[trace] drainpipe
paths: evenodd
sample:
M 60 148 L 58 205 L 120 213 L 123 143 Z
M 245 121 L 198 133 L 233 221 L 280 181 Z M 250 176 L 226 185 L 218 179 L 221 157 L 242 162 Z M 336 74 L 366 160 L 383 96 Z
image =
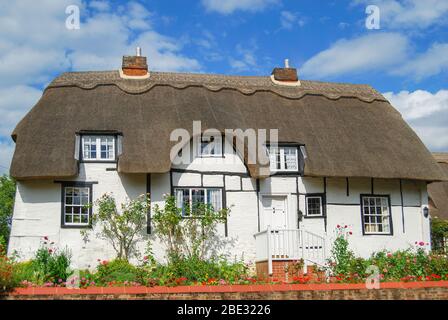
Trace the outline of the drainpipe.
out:
M 271 227 L 269 224 L 267 227 L 267 245 L 268 263 L 268 275 L 271 276 L 273 272 L 272 267 L 272 260 L 271 245 L 270 241 L 271 235 Z

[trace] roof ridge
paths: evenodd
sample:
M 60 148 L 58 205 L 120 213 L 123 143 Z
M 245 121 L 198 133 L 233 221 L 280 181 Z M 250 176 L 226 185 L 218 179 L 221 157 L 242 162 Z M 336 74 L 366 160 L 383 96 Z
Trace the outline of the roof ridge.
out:
M 369 85 L 361 84 L 336 83 L 319 81 L 301 80 L 301 85 L 296 87 L 289 87 L 280 85 L 273 83 L 270 77 L 264 76 L 245 76 L 190 73 L 162 72 L 151 72 L 151 76 L 147 79 L 135 80 L 124 79 L 120 77 L 119 71 L 98 71 L 66 72 L 55 78 L 47 88 L 68 87 L 78 87 L 84 89 L 94 89 L 99 86 L 104 85 L 115 85 L 123 91 L 130 94 L 141 94 L 150 91 L 153 87 L 162 85 L 180 89 L 184 89 L 190 87 L 203 87 L 211 91 L 216 92 L 226 89 L 231 89 L 236 90 L 245 95 L 251 95 L 257 92 L 271 92 L 283 97 L 291 99 L 299 99 L 306 95 L 319 95 L 334 100 L 342 98 L 356 98 L 364 102 L 383 101 L 387 101 L 379 92 Z

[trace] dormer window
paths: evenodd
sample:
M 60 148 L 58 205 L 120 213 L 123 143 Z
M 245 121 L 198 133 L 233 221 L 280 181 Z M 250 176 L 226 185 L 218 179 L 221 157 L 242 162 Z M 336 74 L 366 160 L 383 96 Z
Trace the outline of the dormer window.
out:
M 81 149 L 82 160 L 87 161 L 115 161 L 116 157 L 116 137 L 111 135 L 83 135 L 82 138 L 82 151 Z
M 270 164 L 270 168 L 272 172 L 295 172 L 299 171 L 299 154 L 297 146 L 280 146 L 276 147 L 269 147 Z
M 199 144 L 198 156 L 205 157 L 221 157 L 223 153 L 222 146 L 222 137 L 220 136 L 208 135 L 202 135 L 199 137 L 199 141 L 198 146 Z

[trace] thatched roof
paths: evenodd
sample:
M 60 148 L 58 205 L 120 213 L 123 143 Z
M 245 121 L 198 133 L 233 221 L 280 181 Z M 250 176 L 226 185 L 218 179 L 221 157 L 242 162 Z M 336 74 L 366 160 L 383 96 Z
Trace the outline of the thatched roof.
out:
M 400 178 L 427 180 L 440 180 L 442 175 L 430 153 L 417 136 L 385 98 L 370 86 L 319 82 L 302 80 L 299 87 L 281 86 L 273 83 L 269 77 L 251 77 L 153 72 L 147 80 L 122 79 L 117 71 L 64 73 L 50 84 L 39 101 L 17 126 L 12 135 L 17 143 L 10 173 L 18 179 L 65 177 L 77 175 L 78 167 L 74 156 L 75 142 L 75 133 L 82 130 L 116 130 L 123 133 L 123 152 L 118 163 L 119 171 L 125 173 L 166 172 L 170 170 L 170 150 L 173 143 L 168 140 L 172 129 L 183 128 L 191 131 L 192 121 L 202 120 L 202 129 L 213 128 L 220 130 L 227 128 L 279 129 L 279 141 L 305 143 L 308 157 L 305 163 L 305 176 Z M 256 166 L 249 166 L 251 175 L 257 177 L 258 173 Z
M 430 206 L 431 216 L 446 219 L 448 219 L 448 182 L 435 182 L 428 185 L 428 192 L 430 199 Z M 434 157 L 447 176 L 448 174 L 448 153 L 433 153 Z

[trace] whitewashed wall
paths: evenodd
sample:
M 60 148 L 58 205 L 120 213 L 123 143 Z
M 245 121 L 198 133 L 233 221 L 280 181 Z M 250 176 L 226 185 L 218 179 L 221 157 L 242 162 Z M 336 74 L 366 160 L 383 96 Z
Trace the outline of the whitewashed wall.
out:
M 287 199 L 288 221 L 288 228 L 297 228 L 299 221 L 297 204 L 301 212 L 305 213 L 305 193 L 324 193 L 324 178 L 281 177 L 277 176 L 260 180 L 260 194 L 257 198 L 256 180 L 248 177 L 246 168 L 238 156 L 225 155 L 225 158 L 196 158 L 191 164 L 174 166 L 175 173 L 151 174 L 151 192 L 152 208 L 157 205 L 163 206 L 164 195 L 171 193 L 171 187 L 182 186 L 225 187 L 226 204 L 231 210 L 228 222 L 228 236 L 224 237 L 224 225 L 219 225 L 219 232 L 227 246 L 220 251 L 232 258 L 241 259 L 250 262 L 255 260 L 255 242 L 253 236 L 264 223 L 263 219 L 261 197 L 271 194 L 285 195 Z M 300 227 L 328 237 L 331 243 L 337 225 L 347 225 L 353 234 L 350 238 L 350 245 L 358 255 L 367 256 L 374 251 L 404 249 L 413 246 L 416 241 L 430 242 L 429 219 L 423 217 L 422 208 L 427 205 L 426 183 L 403 180 L 404 226 L 403 223 L 399 180 L 386 180 L 374 179 L 374 194 L 389 194 L 391 198 L 393 225 L 393 235 L 362 235 L 360 200 L 360 194 L 369 194 L 371 190 L 371 179 L 349 178 L 349 195 L 347 195 L 346 179 L 326 178 L 327 218 L 303 218 L 300 223 Z M 23 260 L 30 258 L 39 246 L 39 241 L 46 235 L 60 248 L 67 246 L 72 251 L 74 266 L 81 268 L 93 268 L 97 259 L 112 259 L 115 253 L 106 241 L 91 236 L 88 243 L 83 242 L 79 229 L 61 229 L 61 185 L 52 181 L 41 181 L 18 181 L 9 253 L 18 252 Z M 105 193 L 112 192 L 119 203 L 128 198 L 134 198 L 146 192 L 146 174 L 126 175 L 113 171 L 106 171 L 106 168 L 114 168 L 114 164 L 84 164 L 80 164 L 80 173 L 76 180 L 80 181 L 99 182 L 93 186 L 93 199 L 95 200 Z M 164 247 L 157 240 L 153 233 L 145 238 L 152 240 L 154 253 L 158 259 L 164 259 Z M 138 245 L 143 253 L 145 241 Z

